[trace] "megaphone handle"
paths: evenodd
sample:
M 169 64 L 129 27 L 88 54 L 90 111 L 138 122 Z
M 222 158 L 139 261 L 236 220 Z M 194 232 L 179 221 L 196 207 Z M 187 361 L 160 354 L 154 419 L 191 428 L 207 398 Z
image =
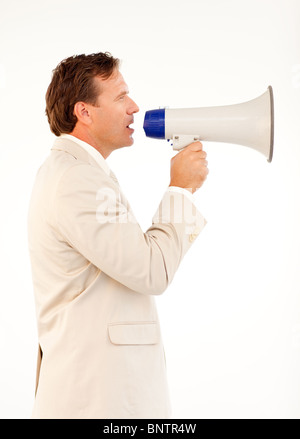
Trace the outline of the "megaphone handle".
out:
M 173 142 L 173 150 L 174 150 L 178 151 L 183 149 L 187 146 L 192 143 L 200 140 L 200 139 L 199 135 L 185 135 L 177 134 L 172 136 L 174 137 L 172 138 Z

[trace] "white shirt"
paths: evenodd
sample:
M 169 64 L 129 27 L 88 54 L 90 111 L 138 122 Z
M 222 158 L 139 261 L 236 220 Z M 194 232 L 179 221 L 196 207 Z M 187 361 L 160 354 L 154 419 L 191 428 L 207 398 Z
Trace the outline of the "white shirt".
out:
M 98 151 L 92 146 L 86 142 L 72 135 L 68 134 L 61 134 L 60 137 L 69 139 L 76 143 L 80 146 L 89 154 L 90 154 L 103 169 L 109 176 L 110 174 L 110 169 L 106 161 L 99 151 Z M 189 197 L 192 202 L 196 201 L 195 200 L 194 197 L 192 193 L 186 189 L 180 187 L 170 186 L 167 189 L 167 191 L 176 192 L 182 193 Z

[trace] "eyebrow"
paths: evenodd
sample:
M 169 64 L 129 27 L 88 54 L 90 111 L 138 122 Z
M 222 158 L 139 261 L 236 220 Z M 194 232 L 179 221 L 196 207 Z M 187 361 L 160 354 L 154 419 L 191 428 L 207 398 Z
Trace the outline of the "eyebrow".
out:
M 124 90 L 118 94 L 115 98 L 116 101 L 119 97 L 120 97 L 124 95 L 129 94 L 129 91 L 128 90 Z

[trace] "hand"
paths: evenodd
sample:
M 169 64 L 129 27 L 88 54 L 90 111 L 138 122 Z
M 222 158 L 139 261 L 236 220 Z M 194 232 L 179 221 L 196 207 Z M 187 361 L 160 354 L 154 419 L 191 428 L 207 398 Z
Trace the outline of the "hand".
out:
M 170 186 L 175 186 L 187 189 L 193 193 L 202 186 L 209 172 L 207 167 L 206 152 L 202 149 L 203 147 L 201 142 L 194 142 L 178 153 L 171 159 L 171 175 Z

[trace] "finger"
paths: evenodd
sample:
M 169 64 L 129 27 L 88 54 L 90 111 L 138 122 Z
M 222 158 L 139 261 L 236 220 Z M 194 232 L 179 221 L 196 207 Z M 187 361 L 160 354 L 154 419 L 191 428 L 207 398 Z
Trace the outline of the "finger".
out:
M 205 151 L 201 150 L 199 151 L 198 152 L 198 157 L 202 159 L 203 158 L 204 160 L 207 156 L 207 153 Z
M 189 150 L 197 152 L 198 151 L 202 151 L 203 146 L 201 142 L 199 141 L 193 143 L 189 145 L 188 145 L 186 149 L 190 149 Z

